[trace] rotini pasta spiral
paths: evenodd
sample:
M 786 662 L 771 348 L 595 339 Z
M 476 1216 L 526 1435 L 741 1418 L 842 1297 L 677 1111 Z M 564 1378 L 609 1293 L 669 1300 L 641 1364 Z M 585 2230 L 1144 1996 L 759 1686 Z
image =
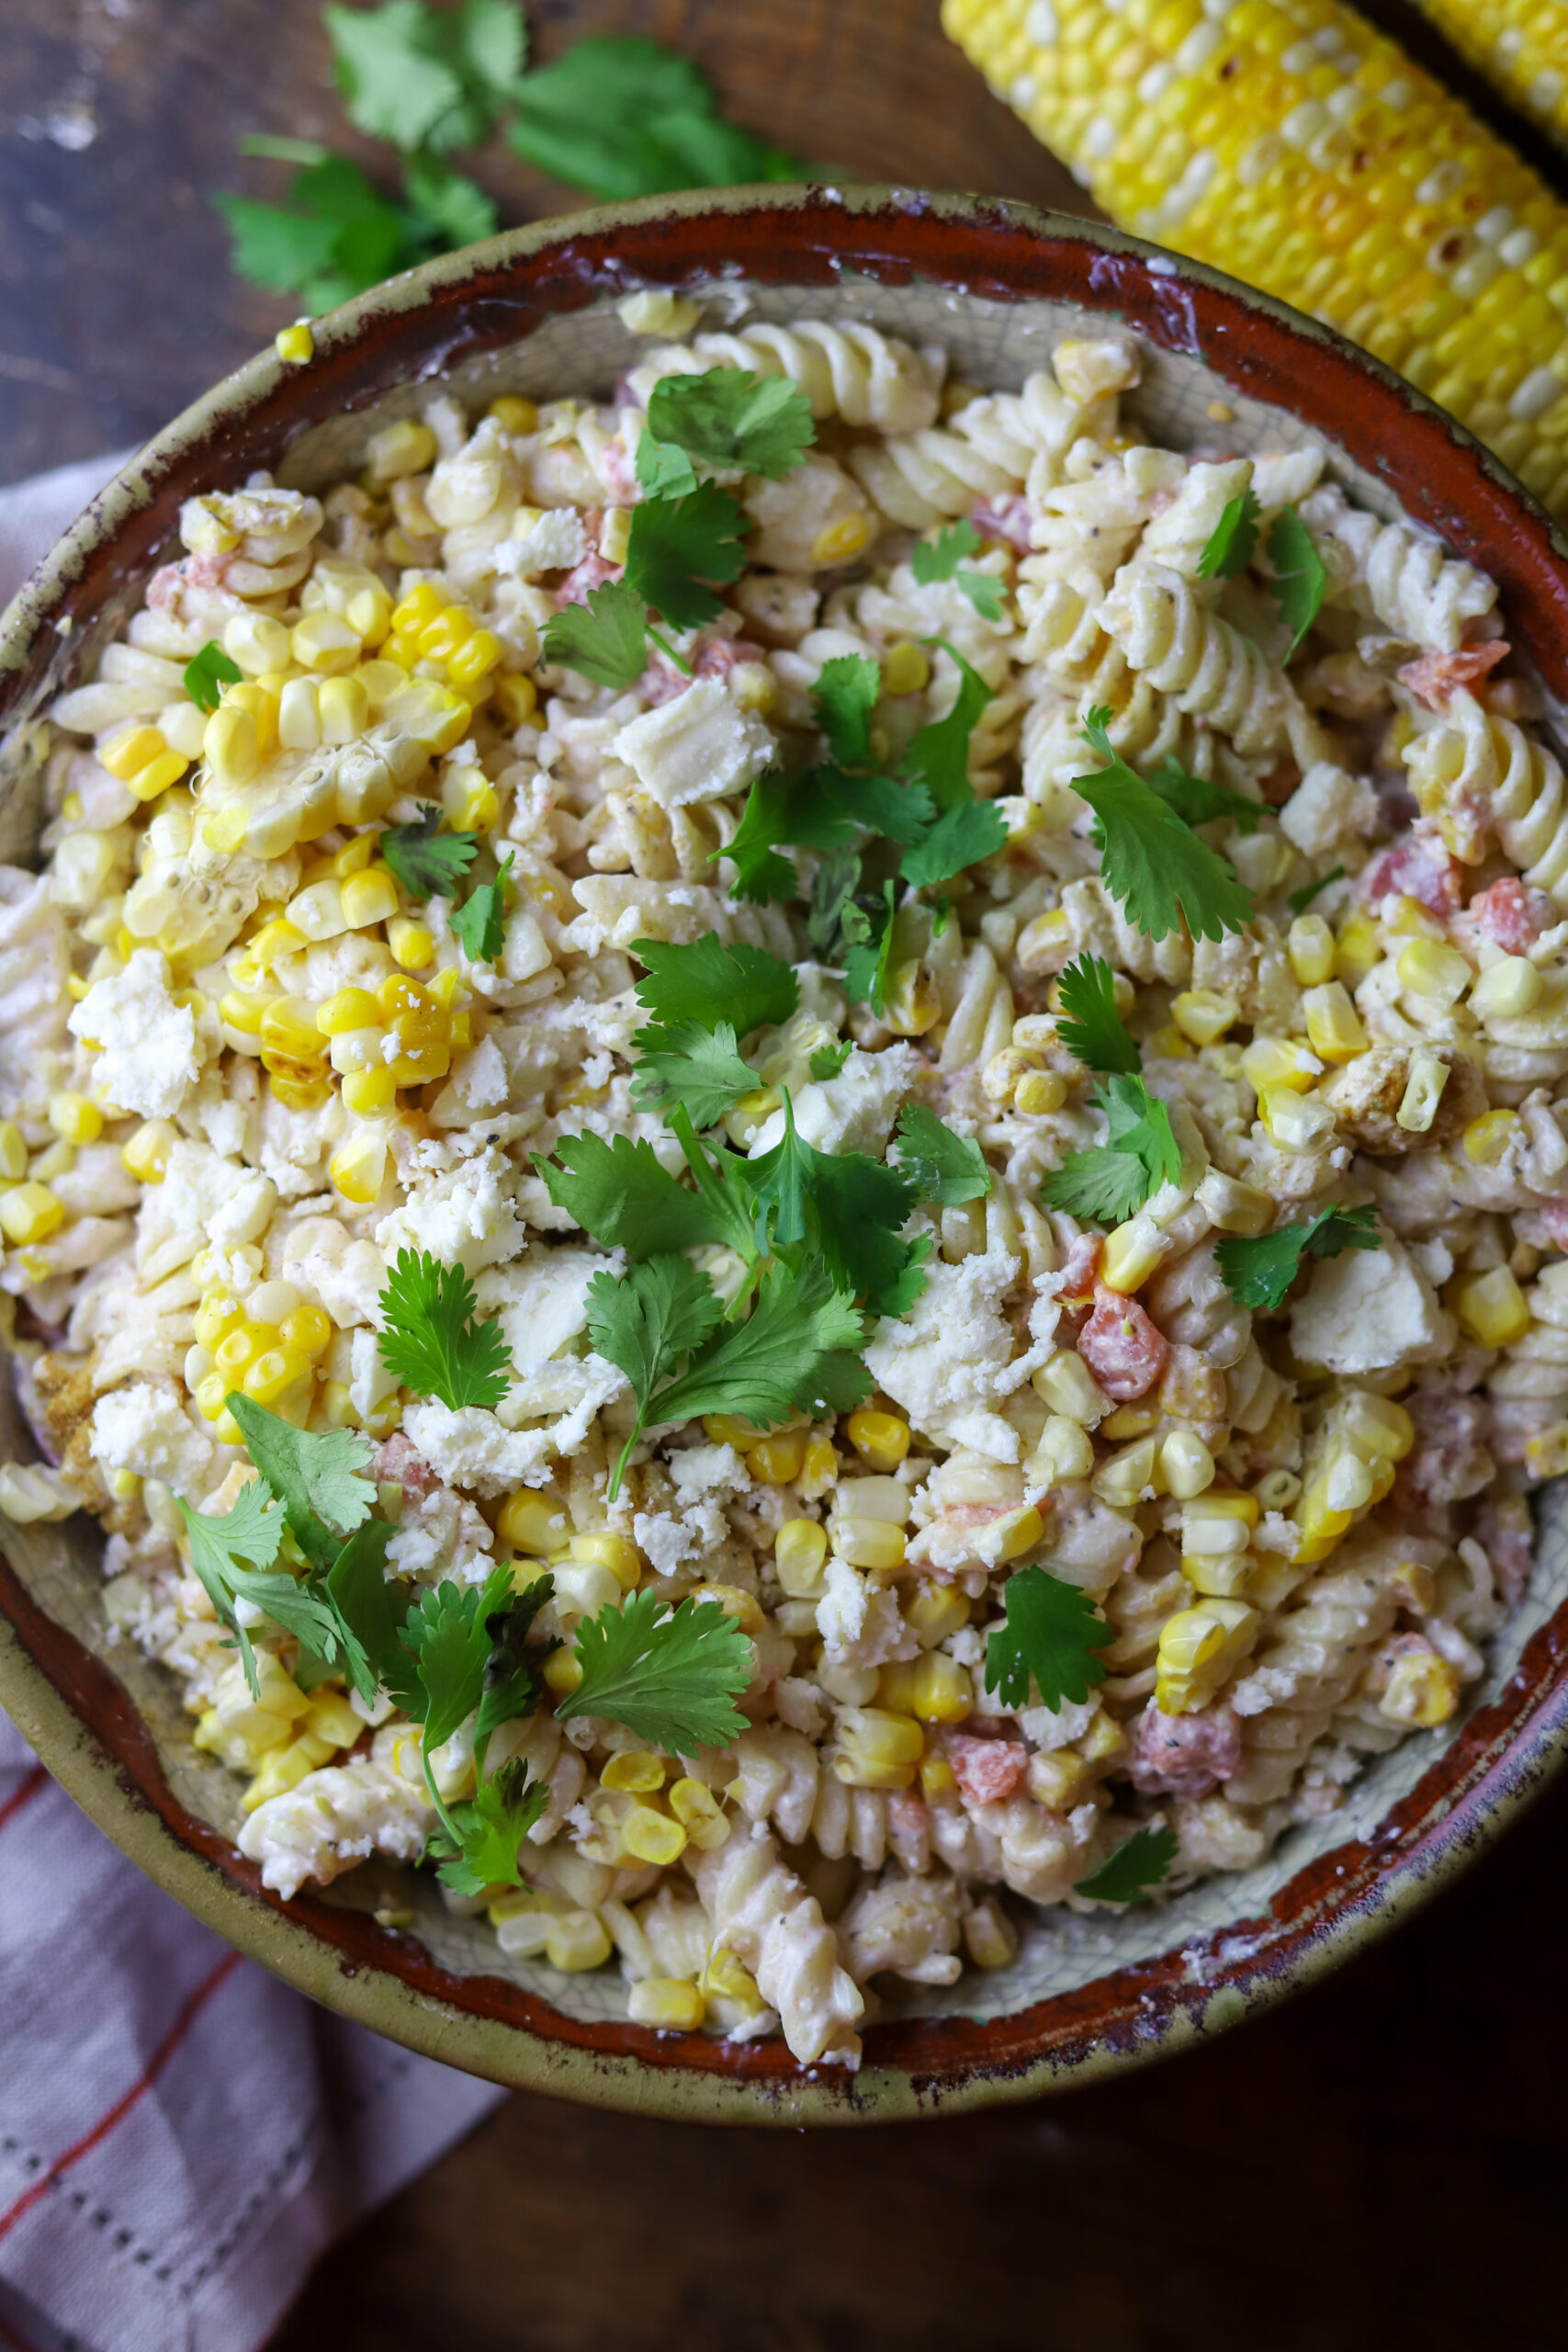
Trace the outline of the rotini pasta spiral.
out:
M 1384 525 L 1371 514 L 1351 507 L 1337 486 L 1330 484 L 1316 491 L 1302 503 L 1301 514 L 1339 571 L 1338 590 L 1363 614 L 1435 650 L 1452 651 L 1460 646 L 1466 622 L 1490 614 L 1496 602 L 1496 584 L 1469 563 L 1445 556 L 1440 540 L 1404 521 Z
M 719 367 L 739 368 L 761 375 L 787 377 L 802 388 L 818 420 L 837 414 L 852 426 L 893 435 L 921 431 L 934 423 L 939 408 L 940 378 L 914 347 L 864 324 L 804 321 L 792 327 L 761 323 L 738 331 L 699 334 L 689 346 L 667 345 L 656 348 L 628 379 L 635 395 L 645 402 L 659 377 Z
M 1561 765 L 1551 751 L 1509 719 L 1489 714 L 1468 690 L 1451 695 L 1448 721 L 1416 736 L 1404 753 L 1416 799 L 1423 813 L 1437 817 L 1448 844 L 1470 862 L 1479 862 L 1486 824 L 1494 826 L 1506 854 L 1521 871 L 1526 883 L 1547 893 L 1563 912 L 1568 912 L 1568 791 Z
M 1100 624 L 1119 644 L 1134 670 L 1146 673 L 1153 686 L 1174 696 L 1180 710 L 1200 716 L 1232 739 L 1242 754 L 1261 756 L 1289 749 L 1303 766 L 1322 752 L 1321 731 L 1302 706 L 1287 678 L 1270 668 L 1258 646 L 1199 600 L 1190 584 L 1177 572 L 1136 560 L 1123 568 L 1098 613 Z
M 855 2028 L 865 2006 L 858 1987 L 840 1963 L 836 1940 L 816 1901 L 781 1860 L 771 1837 L 732 1838 L 702 1858 L 695 1871 L 698 1893 L 712 1922 L 716 1942 L 736 1953 L 754 1976 L 762 1997 L 778 2013 L 792 2052 L 805 2063 L 829 2063 L 858 2067 L 861 2045 Z

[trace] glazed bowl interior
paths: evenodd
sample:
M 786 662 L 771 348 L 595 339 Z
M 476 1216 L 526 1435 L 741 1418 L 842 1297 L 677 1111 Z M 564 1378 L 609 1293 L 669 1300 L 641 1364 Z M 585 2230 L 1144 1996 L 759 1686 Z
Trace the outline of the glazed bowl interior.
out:
M 1443 1733 L 1416 1734 L 1361 1772 L 1340 1809 L 1289 1834 L 1263 1865 L 1122 1915 L 1030 1915 L 1015 1962 L 943 1988 L 904 1986 L 868 2031 L 863 2073 L 798 2070 L 779 2041 L 730 2044 L 630 2026 L 613 1971 L 568 1977 L 501 1953 L 486 1923 L 447 1914 L 428 1877 L 375 1860 L 327 1889 L 279 1904 L 230 1843 L 241 1825 L 238 1781 L 193 1747 L 173 1677 L 106 1635 L 93 1523 L 3 1529 L 12 1573 L 0 1572 L 0 1700 L 67 1787 L 134 1860 L 220 1931 L 312 1995 L 411 2044 L 496 2078 L 662 2113 L 721 2120 L 850 2120 L 1023 2095 L 1166 2050 L 1231 2020 L 1337 1960 L 1416 1898 L 1532 1792 L 1560 1754 L 1568 1708 L 1568 1517 L 1547 1491 L 1531 1589 L 1493 1640 L 1486 1675 Z M 607 395 L 641 347 L 615 307 L 636 287 L 669 286 L 703 300 L 706 326 L 816 318 L 863 322 L 946 353 L 953 371 L 980 387 L 1015 388 L 1089 311 L 1139 332 L 1145 367 L 1129 413 L 1150 440 L 1210 456 L 1325 441 L 1332 471 L 1357 502 L 1388 519 L 1403 508 L 1501 579 L 1505 616 L 1559 720 L 1568 701 L 1568 574 L 1545 517 L 1464 435 L 1373 363 L 1274 303 L 1091 225 L 969 200 L 772 190 L 625 206 L 517 233 L 415 272 L 317 325 L 318 358 L 302 370 L 258 358 L 172 427 L 101 497 L 12 608 L 0 633 L 0 854 L 27 862 L 37 834 L 41 742 L 28 718 L 53 691 L 79 677 L 170 550 L 179 500 L 269 466 L 288 484 L 318 491 L 358 469 L 368 433 L 419 410 L 439 383 L 472 410 L 502 393 Z M 4 1453 L 28 1453 L 6 1383 Z

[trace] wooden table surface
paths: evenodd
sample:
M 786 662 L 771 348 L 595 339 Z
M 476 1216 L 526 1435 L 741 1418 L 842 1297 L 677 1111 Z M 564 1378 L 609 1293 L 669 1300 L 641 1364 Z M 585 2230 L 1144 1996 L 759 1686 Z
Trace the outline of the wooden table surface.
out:
M 1568 1788 L 1561 1788 L 1453 1893 L 1326 1985 L 1209 2049 L 1070 2098 L 945 2124 L 814 2137 L 682 2129 L 599 2115 L 522 2097 L 327 2258 L 274 2345 L 279 2352 L 929 2352 L 957 2343 L 967 2352 L 1516 2352 L 1568 2341 L 1556 2251 L 1568 2144 L 1564 1851 Z M 211 192 L 281 193 L 282 169 L 234 156 L 243 130 L 288 131 L 353 148 L 333 94 L 315 0 L 5 0 L 0 53 L 0 481 L 137 439 L 265 341 L 291 308 L 231 278 Z M 737 119 L 864 177 L 987 190 L 1085 211 L 1083 196 L 942 39 L 931 0 L 543 0 L 531 10 L 541 56 L 588 30 L 641 30 L 675 42 L 707 66 Z M 495 147 L 477 168 L 513 221 L 573 202 Z M 1370 13 L 1408 31 L 1404 0 L 1378 0 Z

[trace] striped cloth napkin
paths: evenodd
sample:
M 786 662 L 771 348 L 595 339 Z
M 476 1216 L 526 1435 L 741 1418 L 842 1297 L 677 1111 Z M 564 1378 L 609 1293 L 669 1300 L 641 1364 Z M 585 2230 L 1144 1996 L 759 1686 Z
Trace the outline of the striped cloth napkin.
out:
M 339 2235 L 434 2160 L 497 2103 L 502 2092 L 338 2019 L 233 1952 L 126 1860 L 51 1781 L 11 1724 L 0 1715 L 0 2346 L 6 2352 L 260 2352 L 319 2255 Z M 121 459 L 115 457 L 65 469 L 0 493 L 0 605 Z

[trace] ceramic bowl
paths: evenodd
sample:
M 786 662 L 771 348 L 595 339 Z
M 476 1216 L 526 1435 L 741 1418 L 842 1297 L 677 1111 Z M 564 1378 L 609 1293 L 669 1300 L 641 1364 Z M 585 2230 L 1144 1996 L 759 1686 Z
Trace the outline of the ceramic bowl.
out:
M 377 1863 L 284 1904 L 233 1848 L 239 1783 L 193 1748 L 172 1678 L 105 1639 L 93 1525 L 3 1530 L 10 1565 L 0 1567 L 0 1701 L 59 1780 L 123 1850 L 203 1920 L 304 1992 L 409 2045 L 499 2081 L 665 2116 L 712 2121 L 844 2122 L 944 2111 L 1061 2087 L 1181 2047 L 1235 2022 L 1347 1958 L 1464 1864 L 1562 1761 L 1568 1714 L 1568 1532 L 1547 1501 L 1532 1590 L 1494 1642 L 1485 1679 L 1444 1733 L 1415 1735 L 1363 1773 L 1339 1812 L 1288 1837 L 1265 1865 L 1118 1917 L 1041 1919 L 1010 1968 L 908 1995 L 867 2031 L 863 2071 L 799 2070 L 779 2040 L 738 2044 L 631 2025 L 614 1973 L 565 1978 L 501 1955 L 486 1925 L 446 1916 L 425 1880 Z M 1133 406 L 1154 439 L 1215 451 L 1321 436 L 1351 494 L 1386 517 L 1402 507 L 1499 580 L 1509 633 L 1560 709 L 1568 700 L 1568 548 L 1514 481 L 1455 424 L 1377 364 L 1322 328 L 1231 281 L 1093 225 L 996 203 L 899 191 L 770 189 L 627 204 L 530 228 L 426 266 L 317 322 L 314 360 L 301 368 L 258 356 L 185 413 L 105 490 L 9 609 L 0 634 L 0 856 L 27 858 L 36 836 L 39 747 L 28 716 L 84 667 L 172 547 L 181 500 L 265 467 L 309 489 L 355 469 L 369 428 L 414 411 L 440 379 L 471 400 L 609 390 L 635 346 L 615 307 L 626 292 L 649 285 L 700 295 L 714 322 L 828 315 L 944 345 L 964 379 L 1014 388 L 1082 314 L 1127 322 L 1147 340 L 1146 377 Z M 377 1924 L 388 1908 L 413 1918 L 407 1929 Z

